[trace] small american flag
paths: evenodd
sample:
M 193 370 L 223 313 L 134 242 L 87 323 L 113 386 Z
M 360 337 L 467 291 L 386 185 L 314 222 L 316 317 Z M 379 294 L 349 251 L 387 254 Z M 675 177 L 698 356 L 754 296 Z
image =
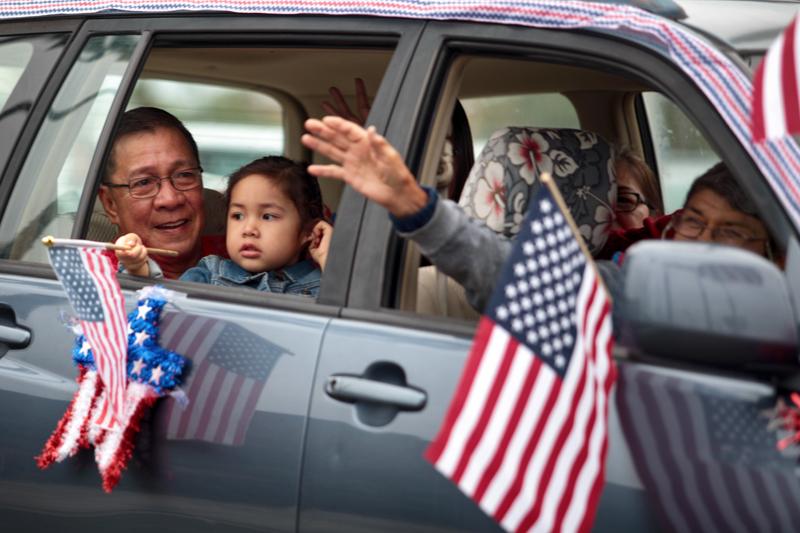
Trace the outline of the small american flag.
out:
M 243 444 L 259 398 L 266 382 L 280 356 L 287 353 L 285 349 L 238 325 L 204 317 L 171 314 L 163 321 L 161 331 L 162 345 L 181 352 L 192 359 L 192 366 L 187 382 L 188 407 L 184 409 L 175 402 L 171 403 L 167 416 L 167 438 L 199 440 L 221 444 L 238 446 Z
M 752 132 L 754 141 L 760 142 L 766 139 L 776 139 L 792 134 L 800 134 L 800 55 L 796 49 L 800 44 L 800 27 L 798 23 L 799 16 L 794 19 L 786 30 L 772 45 L 758 67 L 754 76 L 753 93 Z
M 91 248 L 64 246 L 50 246 L 49 251 L 50 261 L 67 294 L 69 300 L 78 317 L 81 327 L 93 351 L 98 375 L 105 389 L 94 423 L 106 429 L 118 429 L 124 416 L 125 406 L 127 337 L 127 322 L 124 307 L 124 300 L 117 278 L 117 260 L 113 252 L 98 248 Z
M 592 524 L 604 477 L 608 394 L 616 372 L 610 355 L 612 343 L 609 299 L 548 187 L 542 186 L 531 201 L 529 211 L 488 307 L 479 324 L 471 352 L 440 432 L 426 452 L 426 458 L 505 529 L 511 531 L 588 530 Z
M 781 436 L 768 429 L 769 418 L 763 413 L 774 403 L 772 391 L 759 385 L 734 389 L 700 383 L 654 371 L 640 365 L 629 363 L 621 366 L 616 398 L 625 439 L 631 450 L 635 466 L 665 530 L 706 532 L 797 531 L 800 520 L 800 484 L 796 457 L 785 456 L 778 452 L 776 445 Z

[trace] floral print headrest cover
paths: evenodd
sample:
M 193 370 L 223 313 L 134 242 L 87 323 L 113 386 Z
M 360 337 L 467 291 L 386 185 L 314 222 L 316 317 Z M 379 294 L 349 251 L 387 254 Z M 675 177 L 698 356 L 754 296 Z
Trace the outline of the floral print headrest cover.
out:
M 593 256 L 603 248 L 608 236 L 617 195 L 617 187 L 613 169 L 612 147 L 594 132 L 572 129 L 509 127 L 493 133 L 478 158 L 467 180 L 459 203 L 468 215 L 483 221 L 496 232 L 512 237 L 517 234 L 526 212 L 530 198 L 541 184 L 537 176 L 542 172 L 550 172 Z

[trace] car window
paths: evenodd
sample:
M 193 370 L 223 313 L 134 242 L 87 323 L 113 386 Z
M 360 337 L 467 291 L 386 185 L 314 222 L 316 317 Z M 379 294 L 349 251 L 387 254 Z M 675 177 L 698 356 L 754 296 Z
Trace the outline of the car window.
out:
M 33 54 L 34 48 L 33 43 L 26 41 L 11 40 L 6 42 L 0 42 L 0 110 L 4 107 L 10 95 L 23 73 Z
M 100 134 L 126 68 L 139 38 L 137 35 L 99 35 L 89 39 L 62 86 L 34 141 L 18 179 L 0 228 L 0 257 L 28 261 L 47 262 L 44 247 L 37 245 L 43 236 L 51 234 L 57 237 L 70 237 L 81 195 Z
M 666 213 L 673 212 L 683 205 L 688 190 L 693 180 L 720 160 L 703 135 L 675 103 L 659 92 L 646 91 L 642 95 L 655 157 L 655 170 L 660 180 Z
M 639 87 L 634 81 L 585 68 L 503 57 L 471 56 L 465 55 L 454 59 L 440 108 L 428 139 L 427 150 L 420 174 L 422 181 L 431 185 L 431 169 L 442 150 L 441 136 L 448 121 L 448 110 L 463 105 L 467 115 L 474 148 L 474 163 L 452 179 L 465 181 L 460 197 L 454 198 L 467 213 L 500 233 L 512 236 L 522 219 L 527 201 L 527 180 L 533 179 L 533 165 L 543 165 L 554 173 L 569 172 L 574 162 L 561 167 L 570 157 L 552 162 L 527 160 L 528 149 L 541 150 L 547 161 L 551 152 L 565 155 L 569 152 L 556 147 L 562 139 L 572 135 L 569 131 L 577 129 L 598 133 L 613 145 L 617 139 L 616 123 L 620 105 L 611 94 L 611 89 L 622 91 Z M 401 291 L 399 306 L 425 314 L 437 314 L 474 320 L 478 313 L 471 307 L 459 285 L 417 256 L 414 246 L 409 246 L 406 253 L 405 281 L 417 290 Z M 517 168 L 519 183 L 508 183 L 499 164 L 489 162 L 494 159 L 511 162 Z M 593 209 L 580 224 L 585 226 L 590 234 L 599 230 L 600 224 Z M 610 201 L 610 184 L 604 193 L 606 206 Z
M 140 79 L 128 103 L 128 109 L 145 106 L 162 108 L 177 116 L 181 116 L 185 125 L 193 135 L 198 145 L 203 173 L 204 187 L 221 192 L 225 191 L 228 176 L 232 171 L 257 158 L 267 155 L 284 155 L 284 134 L 283 125 L 286 119 L 286 110 L 279 100 L 263 92 L 244 88 L 226 87 L 212 84 L 158 79 Z

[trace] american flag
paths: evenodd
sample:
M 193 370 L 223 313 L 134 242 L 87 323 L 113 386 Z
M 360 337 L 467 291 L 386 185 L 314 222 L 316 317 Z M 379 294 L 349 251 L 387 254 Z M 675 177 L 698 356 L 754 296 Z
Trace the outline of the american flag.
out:
M 587 530 L 591 527 L 603 482 L 607 432 L 607 399 L 616 371 L 611 356 L 612 341 L 609 298 L 548 188 L 542 185 L 530 204 L 529 212 L 476 333 L 473 345 L 441 430 L 426 452 L 426 458 L 507 531 Z
M 800 481 L 798 475 L 796 457 L 785 456 L 778 452 L 776 444 L 780 436 L 768 429 L 769 419 L 763 413 L 774 401 L 772 391 L 760 386 L 730 390 L 658 373 L 630 362 L 621 367 L 616 397 L 624 434 L 633 456 L 635 467 L 666 530 L 712 532 L 797 531 L 800 523 Z
M 124 300 L 117 278 L 117 260 L 113 252 L 103 249 L 66 246 L 50 246 L 49 251 L 50 261 L 67 294 L 69 300 L 78 317 L 81 327 L 93 351 L 98 375 L 105 389 L 94 424 L 107 429 L 118 429 L 124 416 L 125 406 L 127 338 L 127 322 L 124 307 Z
M 192 365 L 186 384 L 189 403 L 185 408 L 173 401 L 169 407 L 166 419 L 167 438 L 200 440 L 221 444 L 238 446 L 243 444 L 259 398 L 266 382 L 280 356 L 288 353 L 285 349 L 236 324 L 199 316 L 170 314 L 162 322 L 161 333 L 162 345 L 184 354 L 192 360 Z
M 798 26 L 798 15 L 791 23 L 785 32 L 774 42 L 756 70 L 753 87 L 753 103 L 752 126 L 753 139 L 758 142 L 768 139 L 776 139 L 792 134 L 800 134 L 800 62 L 800 55 L 796 49 L 800 44 L 800 26 Z

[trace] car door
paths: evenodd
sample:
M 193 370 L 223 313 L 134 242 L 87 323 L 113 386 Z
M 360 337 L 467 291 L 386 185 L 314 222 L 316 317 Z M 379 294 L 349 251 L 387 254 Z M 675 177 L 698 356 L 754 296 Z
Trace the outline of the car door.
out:
M 339 212 L 336 237 L 343 243 L 340 253 L 334 248 L 323 281 L 321 302 L 295 297 L 166 281 L 178 294 L 161 319 L 161 345 L 185 355 L 194 365 L 182 388 L 189 403 L 166 396 L 145 416 L 129 466 L 112 494 L 104 494 L 91 452 L 85 451 L 41 472 L 34 460 L 76 391 L 76 369 L 69 359 L 74 338 L 62 317 L 71 313 L 64 291 L 54 276 L 38 238 L 45 234 L 82 237 L 89 222 L 99 172 L 115 124 L 154 38 L 166 33 L 188 38 L 199 35 L 241 40 L 243 33 L 253 38 L 313 41 L 331 39 L 328 21 L 318 18 L 230 18 L 222 29 L 217 16 L 184 18 L 132 17 L 87 19 L 73 36 L 64 58 L 53 71 L 46 86 L 40 78 L 41 96 L 33 105 L 19 136 L 26 143 L 14 149 L 2 180 L 0 291 L 3 342 L 0 363 L 0 410 L 3 428 L 0 440 L 0 516 L 8 530 L 93 530 L 138 531 L 150 527 L 180 531 L 295 531 L 301 463 L 310 395 L 323 333 L 344 299 L 337 295 L 347 290 L 351 257 L 346 246 L 361 219 L 358 206 Z M 410 56 L 416 33 L 410 24 L 380 27 L 404 51 L 390 69 L 388 87 Z M 350 44 L 364 27 L 360 20 L 340 21 L 339 38 Z M 128 311 L 135 307 L 136 290 L 149 283 L 121 276 Z M 369 27 L 363 39 L 375 39 L 375 28 Z M 8 23 L 2 30 L 12 35 L 18 26 Z M 379 94 L 376 105 L 391 97 Z
M 403 262 L 412 251 L 397 240 L 383 209 L 369 203 L 361 230 L 347 306 L 326 332 L 311 406 L 299 529 L 317 531 L 364 529 L 403 530 L 418 528 L 465 530 L 495 530 L 498 526 L 428 464 L 422 455 L 441 423 L 469 349 L 475 323 L 398 311 L 403 305 L 402 289 L 408 271 Z M 427 26 L 385 133 L 423 182 L 431 184 L 429 163 L 438 159 L 426 157 L 426 145 L 442 146 L 430 137 L 440 123 L 434 110 L 452 89 L 445 72 L 463 55 L 539 58 L 545 63 L 570 64 L 633 76 L 645 72 L 647 80 L 674 99 L 744 181 L 749 191 L 771 201 L 773 209 L 764 212 L 777 239 L 785 241 L 791 231 L 761 176 L 710 103 L 687 81 L 675 82 L 677 67 L 643 48 L 595 35 L 502 26 L 435 22 Z M 742 433 L 760 433 L 759 441 L 731 459 L 745 453 L 771 454 L 776 440 L 768 438 L 765 420 L 752 415 L 774 400 L 777 390 L 760 375 L 741 373 L 717 380 L 718 369 L 711 365 L 685 369 L 673 359 L 633 363 L 624 358 L 617 361 L 629 384 L 645 375 L 653 375 L 658 392 L 645 392 L 650 403 L 666 395 L 678 396 L 681 407 L 669 406 L 671 416 L 711 431 L 709 414 L 691 411 L 709 397 L 742 410 L 732 415 Z M 639 388 L 629 385 L 623 398 L 610 401 L 609 440 L 605 484 L 594 528 L 598 531 L 653 530 L 674 525 L 660 520 L 666 516 L 661 495 L 634 457 L 642 453 L 634 432 L 642 430 L 633 421 Z M 731 512 L 734 507 L 747 516 L 744 529 L 770 524 L 769 513 L 751 503 L 751 489 L 722 503 L 705 500 L 694 502 L 704 513 Z M 662 472 L 676 493 L 682 492 L 680 469 L 673 472 Z M 610 122 L 601 122 L 593 113 L 590 117 L 604 134 L 613 133 Z M 687 442 L 671 441 L 670 452 L 680 455 Z M 667 434 L 675 419 L 669 418 L 654 439 Z M 714 491 L 723 480 L 706 489 Z

